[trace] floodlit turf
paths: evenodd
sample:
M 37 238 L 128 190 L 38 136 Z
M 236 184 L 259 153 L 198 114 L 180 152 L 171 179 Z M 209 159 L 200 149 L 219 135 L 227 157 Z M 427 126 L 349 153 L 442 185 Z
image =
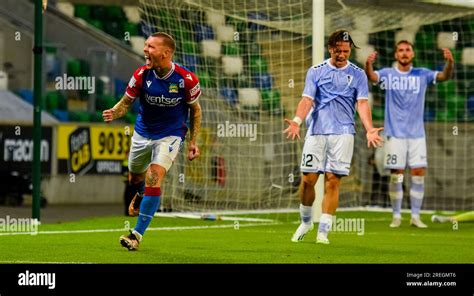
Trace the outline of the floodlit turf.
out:
M 124 228 L 127 220 L 133 228 L 137 218 L 119 217 L 110 217 L 90 219 L 66 223 L 41 225 L 37 235 L 0 235 L 0 263 L 207 263 L 473 263 L 474 223 L 458 223 L 458 229 L 454 231 L 451 223 L 440 224 L 430 223 L 428 214 L 421 217 L 428 225 L 429 229 L 418 229 L 408 226 L 409 214 L 405 214 L 402 226 L 398 229 L 389 229 L 391 215 L 387 213 L 361 212 L 342 212 L 337 214 L 338 218 L 355 218 L 364 219 L 364 234 L 359 236 L 356 232 L 335 232 L 330 234 L 331 245 L 319 245 L 315 243 L 317 224 L 313 231 L 308 234 L 303 242 L 295 243 L 289 241 L 298 224 L 298 214 L 258 215 L 253 216 L 260 218 L 276 218 L 278 224 L 260 226 L 258 222 L 239 222 L 239 228 L 235 229 L 234 221 L 211 221 L 177 218 L 155 218 L 150 227 L 166 229 L 148 231 L 138 251 L 130 252 L 119 245 L 119 238 L 125 231 L 87 233 L 72 233 L 46 234 L 41 231 L 110 230 Z

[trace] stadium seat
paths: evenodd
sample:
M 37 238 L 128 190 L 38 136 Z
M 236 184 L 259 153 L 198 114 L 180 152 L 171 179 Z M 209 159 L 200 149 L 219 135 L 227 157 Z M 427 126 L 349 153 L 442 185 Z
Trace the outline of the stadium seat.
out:
M 439 32 L 437 35 L 437 48 L 440 49 L 445 48 L 454 49 L 456 45 L 456 40 L 454 40 L 452 32 Z
M 210 88 L 212 85 L 211 79 L 209 73 L 206 71 L 196 71 L 195 73 L 198 78 L 200 82 L 200 86 L 204 89 L 206 88 Z
M 49 53 L 48 51 L 45 55 L 45 69 L 46 73 L 47 81 L 54 81 L 56 77 L 57 77 L 62 75 L 61 70 L 61 63 L 56 54 L 57 53 Z
M 262 51 L 261 48 L 260 44 L 254 42 L 247 44 L 247 47 L 246 47 L 248 54 L 252 55 L 253 56 L 260 56 Z
M 6 72 L 2 71 L 0 71 L 0 90 L 8 90 L 8 76 Z
M 251 56 L 249 61 L 249 65 L 251 73 L 254 74 L 268 72 L 268 66 L 266 60 L 260 56 L 258 56 L 254 55 L 256 56 Z
M 261 93 L 262 101 L 262 105 L 264 110 L 271 111 L 279 110 L 281 109 L 281 105 L 280 94 L 277 90 L 263 90 Z
M 57 3 L 56 6 L 60 12 L 72 18 L 75 16 L 75 7 L 71 3 L 65 2 L 60 2 L 62 3 Z
M 16 93 L 24 100 L 29 103 L 33 105 L 34 101 L 34 96 L 33 92 L 29 89 L 18 89 Z
M 186 40 L 181 42 L 181 48 L 178 48 L 178 51 L 183 51 L 184 53 L 191 54 L 196 54 L 200 53 L 199 46 L 197 46 L 196 42 Z
M 449 110 L 437 110 L 436 113 L 436 122 L 451 122 L 456 121 L 457 117 L 455 110 L 451 110 L 447 109 Z
M 465 65 L 473 66 L 474 64 L 474 47 L 465 47 L 462 52 L 461 63 Z
M 203 57 L 219 58 L 221 54 L 221 46 L 220 42 L 213 40 L 202 40 L 201 43 L 201 49 Z
M 431 122 L 435 120 L 436 118 L 436 112 L 434 108 L 432 108 L 426 107 L 424 111 L 424 121 L 429 122 Z
M 139 34 L 140 29 L 138 24 L 132 22 L 128 22 L 128 21 L 123 23 L 123 28 L 124 32 L 128 32 L 130 36 L 138 36 Z
M 235 29 L 231 26 L 223 26 L 225 25 L 218 27 L 215 29 L 217 38 L 217 40 L 224 42 L 230 42 L 234 41 L 234 37 Z
M 57 118 L 59 121 L 64 122 L 68 122 L 69 120 L 69 113 L 68 111 L 58 110 L 60 109 L 56 109 L 51 112 L 53 116 Z
M 112 96 L 107 95 L 103 95 L 99 96 L 99 94 L 96 99 L 96 110 L 102 111 L 105 110 L 112 108 L 116 103 L 116 99 Z
M 140 16 L 139 9 L 138 11 L 138 6 L 124 6 L 123 9 L 127 19 L 131 22 L 137 24 L 139 24 L 141 19 Z
M 114 95 L 117 97 L 121 97 L 125 94 L 126 86 L 127 88 L 127 83 L 124 81 L 120 79 L 116 78 L 115 80 L 114 78 Z
M 375 106 L 372 108 L 372 112 L 373 120 L 378 120 L 380 121 L 384 119 L 384 108 L 380 106 Z
M 68 109 L 68 102 L 67 98 L 62 91 L 57 91 L 58 99 L 58 110 L 65 111 L 69 110 Z
M 46 95 L 45 106 L 44 106 L 46 110 L 51 111 L 55 109 L 58 109 L 59 103 L 59 96 L 57 92 L 55 91 L 51 91 L 53 92 L 48 92 Z
M 262 25 L 252 22 L 252 20 L 263 21 L 269 20 L 269 18 L 265 13 L 259 12 L 249 12 L 247 16 L 250 21 L 249 21 L 248 25 L 249 29 L 258 31 L 261 30 L 266 30 L 267 28 L 266 26 Z
M 470 114 L 474 115 L 474 93 L 470 94 L 469 93 L 467 100 L 467 109 Z
M 90 121 L 93 122 L 103 122 L 102 111 L 96 111 L 96 112 L 91 114 L 90 117 Z
M 147 23 L 142 20 L 140 23 L 140 33 L 144 38 L 148 38 L 151 34 L 155 32 L 156 30 L 155 26 Z
M 107 18 L 107 16 L 106 7 L 102 5 L 92 5 L 94 6 L 90 6 L 90 17 L 94 19 L 101 20 L 106 20 Z
M 125 15 L 121 7 L 116 5 L 111 5 L 109 6 L 105 6 L 105 9 L 106 19 L 110 21 L 119 21 L 124 19 L 125 17 Z
M 225 55 L 232 56 L 236 56 L 240 55 L 240 46 L 237 42 L 233 42 L 233 41 L 231 42 L 226 42 L 222 43 L 222 54 Z
M 220 89 L 220 93 L 226 102 L 232 105 L 235 105 L 237 102 L 237 93 L 236 89 L 225 87 L 221 87 Z
M 210 25 L 215 28 L 218 28 L 225 25 L 225 17 L 224 13 L 219 11 L 210 10 L 206 12 L 206 23 Z
M 108 95 L 112 95 L 113 90 L 110 79 L 108 76 L 102 75 L 98 77 L 96 77 L 96 89 L 95 94 L 96 92 L 97 96 Z
M 104 31 L 104 26 L 102 21 L 101 20 L 89 19 L 87 20 L 90 25 L 95 28 L 99 30 Z
M 177 56 L 177 61 L 179 61 L 178 63 L 182 65 L 187 68 L 193 72 L 196 72 L 197 68 L 199 64 L 199 56 L 194 54 L 181 54 Z
M 90 6 L 85 4 L 76 4 L 74 7 L 74 16 L 78 18 L 84 19 L 88 19 L 91 17 L 90 12 Z
M 458 111 L 463 110 L 465 109 L 466 103 L 466 98 L 462 96 L 456 94 L 452 96 L 448 96 L 446 99 L 446 103 L 448 108 L 448 110 L 452 110 L 457 113 Z
M 268 89 L 266 90 L 272 89 L 273 85 L 273 80 L 272 76 L 268 73 L 258 73 L 260 74 L 253 75 L 252 79 L 253 81 L 253 86 L 260 89 Z
M 124 119 L 126 123 L 134 124 L 136 121 L 137 115 L 129 112 L 130 113 L 127 113 L 124 117 Z
M 435 48 L 435 38 L 434 33 L 428 32 L 418 32 L 416 35 L 415 40 L 415 44 L 416 49 L 422 50 L 426 50 Z
M 448 98 L 452 97 L 456 95 L 456 82 L 452 80 L 448 81 L 444 81 L 446 82 L 436 84 L 436 87 L 438 92 L 438 96 L 442 98 Z
M 242 73 L 243 69 L 243 61 L 242 57 L 236 56 L 223 56 L 222 59 L 223 70 L 224 74 L 229 75 L 233 75 Z
M 131 36 L 130 41 L 132 48 L 137 54 L 143 55 L 143 51 L 145 42 L 145 38 L 141 36 Z
M 83 122 L 89 122 L 91 118 L 91 115 L 85 111 L 70 111 L 69 113 L 69 117 L 70 121 Z
M 71 59 L 67 61 L 67 75 L 69 76 L 78 77 L 76 76 L 81 76 L 81 63 L 79 59 Z
M 212 27 L 208 25 L 198 24 L 196 24 L 195 27 L 195 41 L 200 42 L 204 40 L 213 40 L 214 38 L 214 32 Z
M 123 25 L 122 27 L 122 22 L 116 21 L 105 21 L 104 24 L 104 31 L 110 35 L 120 40 L 123 40 L 124 34 Z
M 258 107 L 260 104 L 261 99 L 260 96 L 260 92 L 258 89 L 254 88 L 242 88 L 238 89 L 238 98 L 239 104 L 243 107 Z

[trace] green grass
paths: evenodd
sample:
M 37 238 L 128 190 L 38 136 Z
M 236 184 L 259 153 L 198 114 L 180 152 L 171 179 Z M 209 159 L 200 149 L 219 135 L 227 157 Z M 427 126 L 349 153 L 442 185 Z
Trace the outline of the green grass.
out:
M 391 215 L 387 213 L 357 212 L 342 212 L 337 214 L 337 218 L 363 218 L 365 223 L 364 235 L 358 235 L 354 232 L 334 232 L 329 235 L 330 245 L 315 245 L 316 229 L 309 233 L 304 241 L 299 243 L 292 243 L 290 239 L 297 226 L 298 214 L 256 215 L 260 218 L 276 218 L 278 223 L 273 225 L 245 226 L 256 222 L 239 222 L 239 229 L 234 229 L 234 221 L 210 221 L 176 218 L 155 218 L 149 226 L 153 228 L 168 227 L 207 226 L 227 225 L 227 228 L 190 229 L 176 230 L 151 230 L 147 232 L 138 252 L 130 252 L 120 246 L 117 238 L 126 231 L 93 233 L 76 233 L 44 234 L 40 231 L 53 231 L 99 229 L 124 229 L 125 221 L 129 221 L 132 228 L 135 224 L 137 218 L 115 217 L 106 217 L 56 224 L 45 224 L 40 226 L 38 235 L 12 235 L 0 236 L 0 263 L 44 263 L 48 262 L 83 263 L 473 263 L 474 223 L 460 223 L 455 231 L 450 223 L 440 224 L 430 223 L 428 215 L 422 216 L 423 220 L 428 223 L 429 229 L 416 229 L 408 225 L 409 215 L 405 213 L 402 227 L 398 229 L 389 229 Z

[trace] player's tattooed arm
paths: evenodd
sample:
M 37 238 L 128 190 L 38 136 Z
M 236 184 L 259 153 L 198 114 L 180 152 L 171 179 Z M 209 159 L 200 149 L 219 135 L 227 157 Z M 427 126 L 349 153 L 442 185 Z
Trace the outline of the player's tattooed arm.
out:
M 452 77 L 454 66 L 454 59 L 450 50 L 446 48 L 443 48 L 443 53 L 446 63 L 442 72 L 438 72 L 436 79 L 437 82 L 440 82 L 448 80 Z
M 113 108 L 106 110 L 103 111 L 103 118 L 106 123 L 110 122 L 116 119 L 123 117 L 128 111 L 132 105 L 133 103 L 133 99 L 132 99 L 126 95 L 125 94 L 122 98 Z
M 191 134 L 191 138 L 190 143 L 188 149 L 188 160 L 192 160 L 196 158 L 200 155 L 200 152 L 198 147 L 196 143 L 197 136 L 199 132 L 201 125 L 201 120 L 202 114 L 201 107 L 199 103 L 200 102 L 196 102 L 190 105 L 189 104 L 191 111 L 190 126 Z
M 190 105 L 191 113 L 190 124 L 191 138 L 191 142 L 195 143 L 198 134 L 201 126 L 201 120 L 202 114 L 201 107 L 198 101 L 195 103 Z

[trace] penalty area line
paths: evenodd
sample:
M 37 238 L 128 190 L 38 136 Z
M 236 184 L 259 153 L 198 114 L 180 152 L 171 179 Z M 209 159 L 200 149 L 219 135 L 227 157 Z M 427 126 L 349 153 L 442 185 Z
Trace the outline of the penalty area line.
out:
M 67 234 L 90 233 L 97 233 L 118 232 L 122 232 L 127 231 L 130 229 L 121 228 L 117 229 L 101 229 L 79 230 L 69 230 L 47 231 L 38 231 L 37 233 L 27 232 L 10 232 L 0 233 L 0 236 L 21 235 L 29 235 L 33 236 L 43 234 Z M 146 230 L 148 231 L 177 231 L 190 230 L 213 229 L 228 228 L 232 228 L 237 227 L 233 224 L 226 224 L 222 225 L 210 225 L 192 226 L 170 227 L 151 227 Z M 244 227 L 267 226 L 272 225 L 282 224 L 278 222 L 273 222 L 271 223 L 244 223 L 246 224 L 239 223 L 238 226 L 239 228 Z

